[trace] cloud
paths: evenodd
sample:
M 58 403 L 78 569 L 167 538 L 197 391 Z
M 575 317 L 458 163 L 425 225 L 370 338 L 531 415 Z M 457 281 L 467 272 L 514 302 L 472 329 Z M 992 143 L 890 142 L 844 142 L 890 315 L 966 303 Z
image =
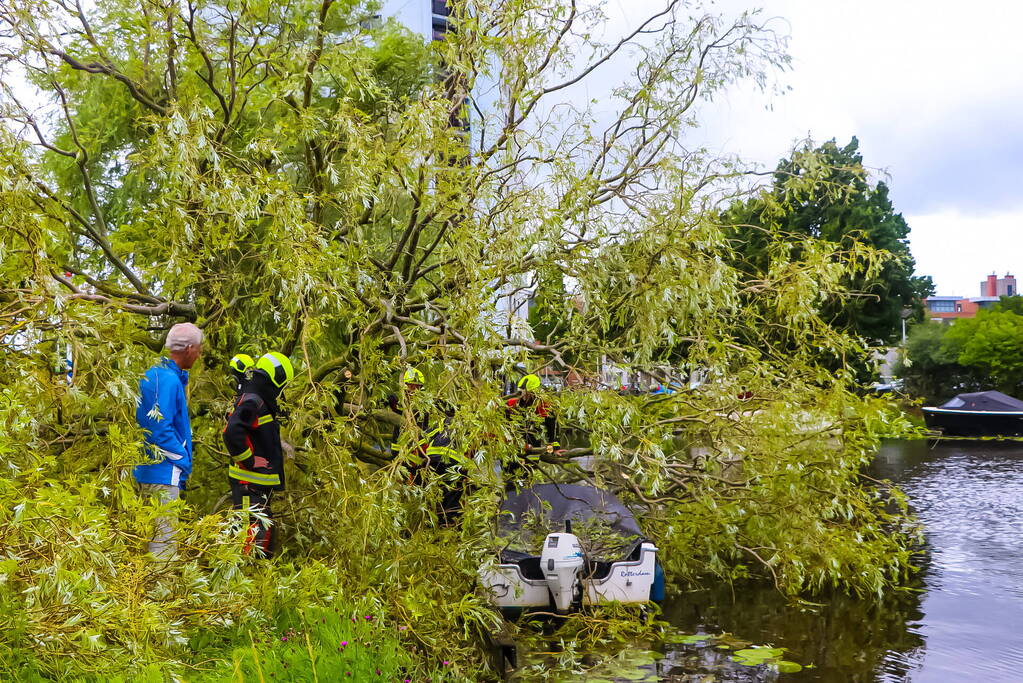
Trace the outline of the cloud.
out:
M 895 129 L 881 122 L 872 122 L 859 132 L 868 164 L 883 157 L 893 191 L 893 198 L 902 211 L 914 213 L 933 213 L 941 211 L 967 211 L 977 215 L 993 214 L 1023 208 L 1021 185 L 1023 178 L 1023 124 L 1018 114 L 1023 108 L 1023 98 L 1018 102 L 1004 102 L 992 107 L 989 103 L 979 103 L 949 111 L 943 119 L 926 127 L 909 126 L 904 129 Z M 912 119 L 912 113 L 908 112 L 905 117 Z
M 912 230 L 910 237 L 918 274 L 934 276 L 938 295 L 980 296 L 979 282 L 992 272 L 1003 275 L 1008 271 L 1020 276 L 1021 263 L 1018 256 L 1023 253 L 1023 210 L 982 216 L 971 213 L 951 211 L 905 216 Z

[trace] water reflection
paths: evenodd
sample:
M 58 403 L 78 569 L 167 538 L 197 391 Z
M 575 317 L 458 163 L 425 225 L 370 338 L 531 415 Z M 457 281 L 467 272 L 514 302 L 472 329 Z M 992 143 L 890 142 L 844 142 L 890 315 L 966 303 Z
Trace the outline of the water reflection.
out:
M 915 681 L 981 680 L 988 681 L 1023 681 L 1023 526 L 1023 444 L 1016 442 L 958 442 L 924 442 L 890 443 L 883 448 L 875 464 L 876 472 L 901 484 L 925 526 L 932 551 L 920 631 L 927 641 L 927 655 Z
M 1023 681 L 1023 537 L 1023 444 L 988 442 L 887 442 L 878 455 L 871 475 L 891 479 L 905 490 L 926 530 L 931 557 L 918 592 L 893 595 L 880 602 L 861 601 L 842 596 L 833 597 L 820 607 L 802 607 L 790 604 L 768 587 L 716 588 L 682 596 L 665 607 L 666 618 L 685 632 L 728 632 L 747 640 L 788 648 L 788 658 L 814 667 L 792 675 L 740 667 L 729 661 L 727 652 L 681 645 L 672 649 L 658 667 L 664 681 L 770 681 L 874 682 Z
M 712 633 L 724 631 L 747 640 L 788 648 L 786 658 L 813 666 L 797 674 L 784 675 L 785 680 L 842 681 L 904 680 L 922 658 L 924 639 L 911 627 L 923 618 L 919 593 L 905 593 L 893 596 L 881 603 L 858 600 L 844 596 L 833 597 L 821 606 L 791 604 L 772 587 L 739 587 L 734 594 L 726 587 L 684 595 L 665 606 L 665 618 L 683 630 L 699 630 Z M 774 681 L 774 673 L 733 665 L 735 676 L 719 674 L 717 681 Z M 715 664 L 729 663 L 728 652 L 710 651 Z M 683 648 L 681 653 L 669 653 L 671 658 L 688 655 L 689 648 Z

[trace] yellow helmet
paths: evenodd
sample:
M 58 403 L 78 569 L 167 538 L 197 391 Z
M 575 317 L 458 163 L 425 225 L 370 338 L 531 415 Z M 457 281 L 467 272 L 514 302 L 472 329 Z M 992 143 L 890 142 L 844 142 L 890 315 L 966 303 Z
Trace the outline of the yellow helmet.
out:
M 228 364 L 232 371 L 243 374 L 248 370 L 254 366 L 256 362 L 252 357 L 246 354 L 237 354 L 231 358 Z
M 255 368 L 264 372 L 269 376 L 270 380 L 276 387 L 281 388 L 294 378 L 294 369 L 290 360 L 284 355 L 278 352 L 269 352 L 261 357 L 256 363 Z
M 416 384 L 421 385 L 425 384 L 423 373 L 414 367 L 409 367 L 403 374 L 402 381 L 406 384 Z
M 526 374 L 518 382 L 517 386 L 520 390 L 532 392 L 540 388 L 541 384 L 540 378 L 534 374 Z

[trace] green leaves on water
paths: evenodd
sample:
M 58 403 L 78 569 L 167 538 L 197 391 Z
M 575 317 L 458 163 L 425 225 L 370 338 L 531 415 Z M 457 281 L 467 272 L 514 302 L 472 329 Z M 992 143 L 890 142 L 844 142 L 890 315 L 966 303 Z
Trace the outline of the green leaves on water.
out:
M 733 655 L 732 660 L 744 666 L 752 666 L 769 665 L 781 673 L 795 673 L 801 671 L 803 667 L 799 663 L 780 659 L 784 653 L 784 648 L 761 647 L 754 647 L 737 650 Z
M 750 647 L 754 644 L 749 641 L 739 638 L 730 633 L 725 632 L 714 637 L 718 648 L 723 649 L 732 649 L 737 650 Z
M 755 666 L 780 657 L 784 652 L 782 648 L 759 647 L 738 650 L 734 653 L 733 660 L 741 664 Z
M 664 638 L 664 642 L 675 644 L 696 644 L 705 643 L 715 638 L 714 636 L 709 634 L 671 634 Z
M 785 648 L 752 645 L 749 641 L 743 640 L 728 633 L 716 634 L 694 634 L 670 633 L 663 638 L 663 643 L 702 646 L 708 646 L 713 645 L 716 649 L 725 650 L 734 650 L 731 660 L 742 666 L 769 666 L 780 673 L 797 673 L 805 667 L 797 662 L 782 659 L 785 652 Z
M 594 670 L 593 673 L 614 680 L 640 682 L 659 680 L 655 670 L 656 661 L 662 657 L 661 653 L 645 650 L 624 653 Z
M 780 673 L 796 673 L 802 670 L 803 666 L 795 662 L 784 660 L 782 660 L 775 663 L 774 666 Z

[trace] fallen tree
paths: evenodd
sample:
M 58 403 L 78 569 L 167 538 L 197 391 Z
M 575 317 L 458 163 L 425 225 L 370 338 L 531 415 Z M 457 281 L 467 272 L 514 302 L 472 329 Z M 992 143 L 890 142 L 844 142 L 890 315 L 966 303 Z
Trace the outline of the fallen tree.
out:
M 505 415 L 505 387 L 524 370 L 585 378 L 586 382 L 549 399 L 574 443 L 565 454 L 539 448 L 540 477 L 585 476 L 645 509 L 673 580 L 766 576 L 789 594 L 831 588 L 879 594 L 906 578 L 909 548 L 876 491 L 862 487 L 858 473 L 874 447 L 872 422 L 880 409 L 853 396 L 849 374 L 820 363 L 858 350 L 858 342 L 821 321 L 820 304 L 842 294 L 847 268 L 881 267 L 885 255 L 863 246 L 806 242 L 793 260 L 783 248 L 754 282 L 735 269 L 718 211 L 745 192 L 746 169 L 686 141 L 704 102 L 740 79 L 763 84 L 785 60 L 781 39 L 755 15 L 689 17 L 675 0 L 619 38 L 599 40 L 602 9 L 569 1 L 453 2 L 453 31 L 430 46 L 390 23 L 379 26 L 361 3 L 133 3 L 111 0 L 89 10 L 60 0 L 19 0 L 0 7 L 4 51 L 0 155 L 0 354 L 2 601 L 18 616 L 0 638 L 3 661 L 51 676 L 82 676 L 164 660 L 176 668 L 201 666 L 184 645 L 199 632 L 221 633 L 272 620 L 281 611 L 367 594 L 407 630 L 408 644 L 427 661 L 445 651 L 453 675 L 478 675 L 477 635 L 495 618 L 474 586 L 474 571 L 492 552 L 491 518 L 503 486 L 496 470 L 523 456 L 521 438 Z M 227 460 L 219 436 L 231 391 L 224 371 L 231 354 L 272 349 L 291 355 L 300 375 L 286 394 L 287 433 L 301 453 L 280 508 L 286 555 L 269 567 L 245 567 L 223 500 Z M 158 572 L 141 555 L 154 512 L 133 494 L 130 469 L 141 457 L 133 415 L 137 383 L 173 322 L 194 320 L 206 333 L 205 355 L 190 385 L 197 449 L 180 559 Z M 444 482 L 406 485 L 416 454 L 390 447 L 392 429 L 414 432 L 414 413 L 445 417 L 471 489 L 459 529 L 438 529 L 432 511 Z M 539 274 L 560 274 L 569 294 L 555 338 L 536 342 L 523 316 L 511 314 Z M 609 364 L 685 388 L 694 372 L 707 378 L 700 387 L 657 396 L 623 396 L 599 384 L 600 370 Z M 383 400 L 409 364 L 425 372 L 426 386 L 396 414 Z M 830 171 L 807 157 L 791 193 L 827 191 Z M 579 93 L 626 66 L 629 72 L 597 108 Z M 584 454 L 596 458 L 592 473 L 570 464 Z M 764 194 L 767 205 L 792 198 Z

